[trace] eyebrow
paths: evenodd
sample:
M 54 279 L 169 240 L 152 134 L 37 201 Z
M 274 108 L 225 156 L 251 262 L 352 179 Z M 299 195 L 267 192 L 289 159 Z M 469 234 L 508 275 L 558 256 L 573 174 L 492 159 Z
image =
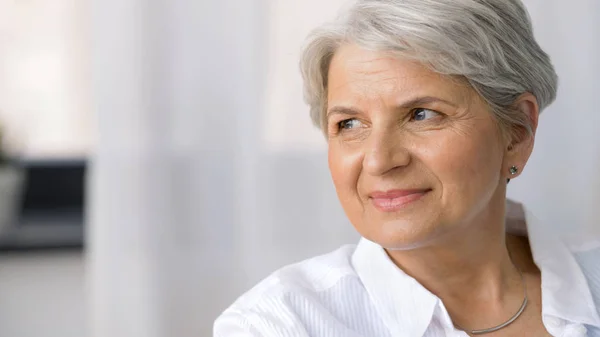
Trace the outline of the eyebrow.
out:
M 457 106 L 453 103 L 448 101 L 437 97 L 431 96 L 423 96 L 421 97 L 417 97 L 405 102 L 400 105 L 396 106 L 396 109 L 405 109 L 433 103 L 443 103 L 455 107 Z M 327 117 L 337 114 L 351 115 L 355 115 L 360 114 L 360 111 L 350 107 L 340 106 L 334 106 L 327 111 Z

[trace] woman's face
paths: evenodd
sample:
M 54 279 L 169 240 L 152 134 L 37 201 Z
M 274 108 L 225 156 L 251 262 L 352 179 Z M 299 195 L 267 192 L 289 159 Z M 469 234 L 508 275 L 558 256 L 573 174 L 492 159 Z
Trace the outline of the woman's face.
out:
M 390 249 L 409 249 L 431 244 L 445 235 L 493 211 L 491 205 L 504 203 L 506 172 L 512 163 L 507 162 L 507 145 L 488 106 L 471 87 L 458 80 L 436 74 L 418 63 L 394 58 L 387 54 L 365 50 L 355 45 L 345 45 L 336 52 L 329 69 L 327 118 L 329 166 L 339 199 L 348 217 L 361 235 Z

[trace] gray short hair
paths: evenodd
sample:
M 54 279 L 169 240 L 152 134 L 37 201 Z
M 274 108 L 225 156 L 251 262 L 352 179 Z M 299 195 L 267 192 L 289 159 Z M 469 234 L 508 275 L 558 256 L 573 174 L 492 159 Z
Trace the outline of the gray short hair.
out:
M 338 47 L 345 43 L 355 43 L 364 48 L 373 50 L 391 52 L 401 57 L 419 61 L 440 74 L 460 77 L 466 80 L 490 106 L 500 124 L 510 131 L 519 127 L 531 131 L 529 120 L 526 116 L 512 108 L 516 99 L 525 92 L 531 92 L 536 98 L 541 111 L 555 100 L 558 79 L 549 57 L 536 42 L 528 13 L 520 0 L 355 0 L 343 9 L 335 21 L 327 23 L 313 31 L 309 36 L 303 50 L 300 66 L 304 82 L 304 98 L 310 106 L 312 122 L 326 133 L 327 79 L 330 62 Z

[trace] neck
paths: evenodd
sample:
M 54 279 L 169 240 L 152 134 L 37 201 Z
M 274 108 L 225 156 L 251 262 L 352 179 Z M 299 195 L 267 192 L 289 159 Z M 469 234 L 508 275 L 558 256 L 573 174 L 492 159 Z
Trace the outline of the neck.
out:
M 403 270 L 418 281 L 426 288 L 441 299 L 452 317 L 458 322 L 462 322 L 468 327 L 470 322 L 477 325 L 482 321 L 489 321 L 486 317 L 475 317 L 474 312 L 486 312 L 491 319 L 503 316 L 514 307 L 515 303 L 520 304 L 523 290 L 519 273 L 511 261 L 506 245 L 504 218 L 504 198 L 497 198 L 493 203 L 493 207 L 488 207 L 470 221 L 451 233 L 424 247 L 402 251 L 388 251 L 389 256 Z

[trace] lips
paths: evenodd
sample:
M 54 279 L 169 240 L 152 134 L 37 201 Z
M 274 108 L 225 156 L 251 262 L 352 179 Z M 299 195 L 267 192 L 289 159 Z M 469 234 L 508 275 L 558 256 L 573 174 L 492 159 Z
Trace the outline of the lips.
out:
M 369 194 L 369 198 L 374 207 L 383 212 L 393 212 L 398 211 L 412 203 L 419 200 L 431 190 L 429 189 L 411 189 L 409 190 L 403 190 L 377 191 Z

